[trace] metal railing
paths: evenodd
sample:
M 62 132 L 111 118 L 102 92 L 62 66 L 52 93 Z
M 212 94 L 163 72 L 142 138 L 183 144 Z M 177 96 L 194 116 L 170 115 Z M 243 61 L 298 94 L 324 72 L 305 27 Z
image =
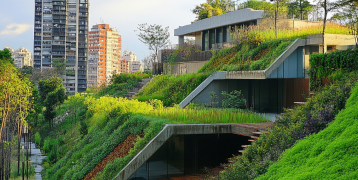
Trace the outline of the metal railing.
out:
M 210 51 L 203 51 L 201 52 L 194 52 L 189 55 L 181 54 L 177 54 L 175 61 L 176 62 L 184 62 L 201 61 L 209 61 L 212 56 L 212 52 Z M 162 54 L 162 62 L 167 63 L 171 60 L 169 58 L 172 56 L 169 54 Z

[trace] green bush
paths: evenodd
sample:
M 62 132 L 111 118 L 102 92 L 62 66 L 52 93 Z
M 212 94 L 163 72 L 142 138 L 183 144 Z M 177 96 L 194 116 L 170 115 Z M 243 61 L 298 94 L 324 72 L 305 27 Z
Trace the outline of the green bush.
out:
M 269 166 L 273 164 L 279 160 L 281 154 L 287 149 L 293 146 L 297 141 L 306 137 L 324 130 L 327 126 L 345 106 L 346 102 L 350 95 L 352 84 L 356 82 L 358 78 L 358 72 L 353 72 L 334 82 L 329 86 L 325 87 L 314 95 L 305 105 L 296 106 L 291 110 L 284 112 L 287 114 L 276 120 L 276 126 L 269 131 L 269 133 L 261 135 L 259 139 L 245 149 L 242 155 L 235 158 L 234 163 L 227 165 L 226 170 L 219 175 L 223 179 L 254 179 L 267 172 Z M 303 178 L 306 179 L 321 179 L 316 177 L 317 178 Z M 304 153 L 308 153 L 306 150 Z
M 195 74 L 187 74 L 175 76 L 171 75 L 160 75 L 154 76 L 152 82 L 147 85 L 143 90 L 143 91 L 139 93 L 137 97 L 134 97 L 134 99 L 138 99 L 140 101 L 148 101 L 151 99 L 155 99 L 163 101 L 164 106 L 171 106 L 175 104 L 178 104 L 198 86 L 210 75 L 206 73 L 197 73 L 199 74 L 193 73 Z
M 327 77 L 334 73 L 341 76 L 348 72 L 358 70 L 358 64 L 356 59 L 358 55 L 358 48 L 342 51 L 333 52 L 325 54 L 312 54 L 310 58 L 310 70 L 309 74 L 310 78 L 310 86 L 311 90 L 319 90 L 321 87 L 322 79 Z
M 41 144 L 41 138 L 39 132 L 36 132 L 35 135 L 35 142 L 39 147 Z
M 358 171 L 357 167 L 358 157 L 357 151 L 358 145 L 358 133 L 357 129 L 358 125 L 358 86 L 356 85 L 346 105 L 346 109 L 340 111 L 334 121 L 324 130 L 299 141 L 291 148 L 285 151 L 285 152 L 281 157 L 280 161 L 270 166 L 266 174 L 258 178 L 259 179 L 331 179 L 356 179 L 358 176 Z
M 242 93 L 241 95 L 241 91 L 234 90 L 233 92 L 227 93 L 226 91 L 222 91 L 221 95 L 223 96 L 222 105 L 222 107 L 227 108 L 244 109 L 246 109 L 246 99 L 244 99 Z

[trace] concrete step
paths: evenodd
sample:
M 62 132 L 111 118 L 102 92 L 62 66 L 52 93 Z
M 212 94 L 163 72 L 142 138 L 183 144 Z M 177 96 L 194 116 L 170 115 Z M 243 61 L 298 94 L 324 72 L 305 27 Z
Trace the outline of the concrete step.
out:
M 244 150 L 239 150 L 239 153 L 243 153 Z
M 259 139 L 259 137 L 255 136 L 251 136 L 251 138 L 255 139 Z
M 252 139 L 247 140 L 250 142 L 254 142 L 256 140 Z
M 250 145 L 241 145 L 241 147 L 246 148 Z

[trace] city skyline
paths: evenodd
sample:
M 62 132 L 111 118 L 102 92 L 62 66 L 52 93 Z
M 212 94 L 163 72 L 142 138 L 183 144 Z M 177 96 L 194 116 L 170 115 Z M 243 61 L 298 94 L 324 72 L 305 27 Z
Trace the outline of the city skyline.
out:
M 90 12 L 89 27 L 92 27 L 92 25 L 101 24 L 101 20 L 107 24 L 111 24 L 111 27 L 116 28 L 122 36 L 122 50 L 129 50 L 135 52 L 139 60 L 144 59 L 144 52 L 147 56 L 150 52 L 148 49 L 143 43 L 138 40 L 137 33 L 133 31 L 137 29 L 138 24 L 144 23 L 161 25 L 165 27 L 169 25 L 170 31 L 170 39 L 173 44 L 177 44 L 177 37 L 174 36 L 174 29 L 179 27 L 179 25 L 188 24 L 195 20 L 195 15 L 191 13 L 190 9 L 194 9 L 194 6 L 203 2 L 198 0 L 190 1 L 192 0 L 176 1 L 172 0 L 168 1 L 160 0 L 148 2 L 144 0 L 133 1 L 127 0 L 117 2 L 114 0 L 98 1 L 90 0 L 89 14 Z M 34 6 L 35 1 L 22 1 L 20 5 L 17 1 L 9 1 L 5 3 L 8 5 L 0 7 L 0 47 L 10 46 L 16 49 L 22 46 L 33 52 Z M 23 13 L 20 15 L 10 9 L 16 9 Z M 129 18 L 128 14 L 132 14 L 133 15 Z M 176 13 L 172 13 L 174 9 Z M 161 7 L 167 7 L 164 9 Z

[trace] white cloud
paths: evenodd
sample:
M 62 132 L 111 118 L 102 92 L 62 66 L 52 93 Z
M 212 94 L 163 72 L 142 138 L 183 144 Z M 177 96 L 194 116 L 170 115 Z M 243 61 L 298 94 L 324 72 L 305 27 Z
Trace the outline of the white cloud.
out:
M 7 25 L 5 29 L 4 30 L 0 32 L 0 35 L 17 35 L 21 34 L 25 32 L 30 28 L 33 26 L 30 24 L 19 24 L 13 23 L 8 25 Z

